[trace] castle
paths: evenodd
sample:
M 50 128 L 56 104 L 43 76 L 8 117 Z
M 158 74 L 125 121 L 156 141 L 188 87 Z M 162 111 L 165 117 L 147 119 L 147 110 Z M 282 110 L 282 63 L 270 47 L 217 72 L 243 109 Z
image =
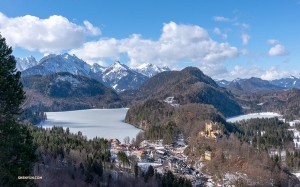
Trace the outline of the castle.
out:
M 204 133 L 202 130 L 199 134 L 201 135 L 199 136 L 204 136 L 212 138 L 216 138 L 221 134 L 221 130 L 218 129 L 218 124 L 215 122 L 210 121 L 210 122 L 205 123 L 205 129 Z

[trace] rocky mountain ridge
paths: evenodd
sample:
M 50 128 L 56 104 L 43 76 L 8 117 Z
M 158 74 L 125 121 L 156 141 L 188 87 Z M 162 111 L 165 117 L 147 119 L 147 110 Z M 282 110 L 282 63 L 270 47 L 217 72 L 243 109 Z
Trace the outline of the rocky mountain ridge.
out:
M 155 65 L 149 63 L 141 66 L 135 69 L 133 69 L 119 62 L 118 61 L 107 67 L 104 67 L 98 64 L 90 65 L 75 55 L 71 55 L 67 53 L 58 55 L 52 54 L 44 57 L 37 63 L 33 56 L 22 59 L 17 59 L 17 69 L 22 72 L 22 76 L 35 75 L 41 75 L 45 76 L 54 73 L 63 72 L 67 72 L 71 73 L 75 75 L 81 75 L 93 78 L 99 81 L 108 87 L 112 88 L 117 92 L 134 89 L 142 85 L 148 78 L 157 74 L 163 71 L 171 71 L 167 68 L 160 68 Z

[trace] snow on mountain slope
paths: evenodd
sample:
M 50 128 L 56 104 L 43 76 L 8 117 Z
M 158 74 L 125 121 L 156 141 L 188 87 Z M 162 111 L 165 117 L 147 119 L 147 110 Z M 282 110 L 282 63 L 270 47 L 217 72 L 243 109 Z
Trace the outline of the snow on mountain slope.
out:
M 148 78 L 148 77 L 135 71 L 124 64 L 121 64 L 121 63 L 117 61 L 105 69 L 102 73 L 102 81 L 107 84 L 118 92 L 130 89 L 134 89 L 137 88 L 143 84 Z
M 106 68 L 96 63 L 94 63 L 91 67 L 91 71 L 94 73 L 96 73 L 104 71 Z
M 221 80 L 215 79 L 214 81 L 219 85 L 217 86 L 223 87 L 227 87 L 230 83 L 232 81 L 228 81 L 223 79 Z
M 73 87 L 74 86 L 75 86 L 81 83 L 81 81 L 80 81 L 76 78 L 72 76 L 68 75 L 59 75 L 55 78 L 54 82 L 55 80 L 55 84 L 56 83 L 60 81 L 66 81 L 71 83 Z
M 289 77 L 278 79 L 270 81 L 270 83 L 274 85 L 279 86 L 286 88 L 300 88 L 300 79 L 295 77 L 296 76 L 289 76 Z
M 91 66 L 85 62 L 74 55 L 70 55 L 66 53 L 59 55 L 51 54 L 41 59 L 37 65 L 23 71 L 22 74 L 23 76 L 30 75 L 46 75 L 59 72 L 68 72 L 73 74 L 80 75 L 89 76 L 89 74 L 91 70 Z
M 169 71 L 171 70 L 167 67 L 165 67 L 161 68 L 153 64 L 149 63 L 146 63 L 139 66 L 139 67 L 134 70 L 150 78 L 150 77 L 154 77 L 153 76 L 164 71 Z
M 129 75 L 127 74 L 131 73 L 135 74 L 136 72 L 135 73 L 132 69 L 125 65 L 120 63 L 120 62 L 117 61 L 105 69 L 102 73 L 103 75 L 102 77 L 104 82 L 115 82 L 123 77 Z
M 27 69 L 37 65 L 38 62 L 36 60 L 33 56 L 28 56 L 30 57 L 22 58 L 16 58 L 17 64 L 16 62 L 16 67 L 18 71 L 23 71 Z

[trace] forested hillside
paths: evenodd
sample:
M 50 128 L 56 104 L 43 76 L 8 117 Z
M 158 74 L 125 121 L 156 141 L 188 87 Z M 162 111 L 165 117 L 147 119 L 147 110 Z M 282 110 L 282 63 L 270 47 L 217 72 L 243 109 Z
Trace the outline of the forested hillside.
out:
M 233 95 L 225 89 L 218 86 L 212 79 L 201 72 L 198 68 L 192 67 L 188 67 L 180 71 L 163 72 L 151 78 L 145 83 L 136 91 L 128 91 L 120 95 L 123 96 L 130 101 L 133 101 L 132 104 L 133 105 L 137 104 L 137 101 L 142 101 L 150 98 L 153 99 L 163 100 L 167 97 L 173 96 L 177 103 L 181 105 L 192 103 L 208 104 L 212 105 L 225 116 L 234 116 L 242 113 L 242 109 L 236 102 Z
M 149 99 L 139 105 L 134 106 L 128 110 L 125 120 L 128 123 L 132 124 L 137 127 L 145 130 L 146 138 L 154 140 L 163 139 L 167 142 L 172 141 L 173 136 L 177 136 L 178 132 L 182 131 L 186 136 L 191 136 L 191 134 L 198 134 L 200 130 L 204 130 L 205 125 L 204 122 L 208 120 L 216 121 L 221 123 L 225 123 L 225 119 L 222 114 L 217 111 L 212 105 L 202 104 L 198 104 L 192 103 L 184 105 L 178 108 L 176 108 L 162 101 L 159 101 L 155 99 Z
M 66 72 L 64 73 L 57 73 L 45 76 L 38 76 L 40 75 L 22 77 L 21 81 L 22 81 L 27 98 L 28 99 L 26 107 L 39 110 L 46 111 L 58 111 L 73 110 L 95 108 L 114 108 L 125 107 L 126 104 L 113 90 L 106 87 L 99 82 L 93 79 L 78 75 L 74 75 Z
M 289 121 L 295 119 L 299 119 L 300 117 L 300 90 L 295 88 L 285 91 L 281 91 L 265 94 L 253 94 L 241 95 L 237 97 L 237 101 L 244 109 L 244 113 L 263 112 L 270 111 L 280 113 L 278 114 L 284 115 L 284 118 Z

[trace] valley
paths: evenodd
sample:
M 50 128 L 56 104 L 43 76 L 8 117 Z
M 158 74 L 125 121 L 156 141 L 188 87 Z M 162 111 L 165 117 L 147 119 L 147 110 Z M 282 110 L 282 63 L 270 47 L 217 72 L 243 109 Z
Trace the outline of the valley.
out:
M 117 61 L 107 68 L 95 64 L 91 66 L 79 59 L 75 55 L 63 54 L 46 56 L 37 63 L 33 57 L 18 61 L 18 68 L 22 69 L 21 81 L 27 98 L 22 107 L 28 115 L 21 116 L 24 122 L 35 122 L 35 126 L 30 126 L 39 154 L 39 160 L 34 168 L 34 172 L 41 172 L 43 176 L 54 176 L 55 170 L 46 168 L 59 168 L 70 174 L 66 183 L 61 179 L 57 179 L 57 184 L 71 185 L 76 181 L 80 183 L 106 185 L 110 183 L 116 185 L 126 180 L 136 184 L 131 186 L 149 185 L 157 186 L 166 183 L 168 176 L 190 186 L 228 185 L 235 186 L 241 184 L 249 186 L 271 186 L 275 184 L 297 184 L 298 179 L 292 174 L 300 171 L 299 167 L 297 130 L 295 126 L 290 126 L 286 123 L 300 118 L 298 108 L 300 95 L 296 85 L 287 83 L 289 79 L 285 79 L 285 88 L 277 82 L 267 81 L 257 78 L 215 81 L 196 67 L 187 67 L 179 71 L 156 67 L 151 64 L 145 64 L 135 70 Z M 38 184 L 43 185 L 47 184 L 48 179 Z M 72 167 L 76 168 L 72 173 Z

